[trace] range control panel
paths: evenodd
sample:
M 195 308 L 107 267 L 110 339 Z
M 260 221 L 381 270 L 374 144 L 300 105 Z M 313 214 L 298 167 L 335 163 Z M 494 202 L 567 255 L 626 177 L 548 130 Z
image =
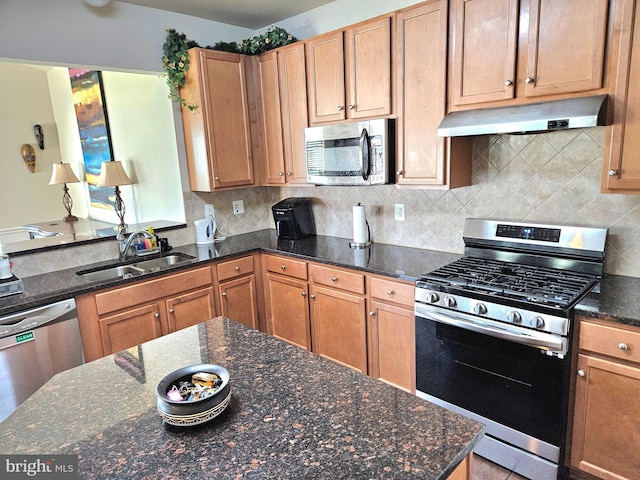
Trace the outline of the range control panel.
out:
M 498 224 L 496 228 L 496 237 L 513 238 L 557 243 L 560 241 L 561 229 L 557 228 L 539 227 L 516 225 Z

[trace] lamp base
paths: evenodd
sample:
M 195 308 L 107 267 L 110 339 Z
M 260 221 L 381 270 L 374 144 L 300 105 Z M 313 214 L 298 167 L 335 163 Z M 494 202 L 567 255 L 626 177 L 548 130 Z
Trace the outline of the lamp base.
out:
M 78 217 L 77 217 L 73 215 L 66 215 L 63 220 L 66 222 L 74 222 L 78 221 Z

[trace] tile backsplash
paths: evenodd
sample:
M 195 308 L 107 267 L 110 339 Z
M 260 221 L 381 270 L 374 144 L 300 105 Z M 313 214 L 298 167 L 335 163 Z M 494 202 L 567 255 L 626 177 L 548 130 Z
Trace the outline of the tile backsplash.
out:
M 188 228 L 169 232 L 170 242 L 175 246 L 196 242 L 193 221 L 204 216 L 204 203 L 214 203 L 219 228 L 226 236 L 274 227 L 270 206 L 283 198 L 295 196 L 311 197 L 318 234 L 349 238 L 353 235 L 352 206 L 360 202 L 365 205 L 374 242 L 461 253 L 463 249 L 462 230 L 465 218 L 471 217 L 558 224 L 571 224 L 609 228 L 606 269 L 607 273 L 640 277 L 640 195 L 600 194 L 600 187 L 605 127 L 591 128 L 531 135 L 482 136 L 474 138 L 472 186 L 452 190 L 399 188 L 394 185 L 367 187 L 263 187 L 211 193 L 185 192 L 185 206 Z M 42 272 L 42 264 L 49 270 L 76 266 L 75 261 L 84 257 L 75 250 L 91 249 L 91 258 L 98 256 L 113 257 L 116 247 L 109 242 L 101 247 L 91 246 L 73 248 L 74 253 L 55 251 L 19 257 L 24 276 Z M 394 206 L 397 202 L 405 204 L 406 221 L 394 221 Z M 233 215 L 232 200 L 244 200 L 245 214 Z

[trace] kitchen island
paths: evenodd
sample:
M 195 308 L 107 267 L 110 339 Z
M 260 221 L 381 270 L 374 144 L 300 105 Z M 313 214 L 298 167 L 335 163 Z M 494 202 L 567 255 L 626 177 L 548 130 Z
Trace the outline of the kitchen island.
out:
M 483 435 L 485 426 L 314 354 L 224 318 L 216 318 L 56 375 L 0 425 L 0 454 L 79 454 L 79 477 L 85 479 L 249 478 L 378 479 L 446 479 L 471 452 Z M 176 427 L 164 424 L 156 409 L 156 386 L 165 375 L 179 368 L 198 363 L 217 363 L 230 371 L 231 400 L 226 410 L 207 424 L 191 427 Z

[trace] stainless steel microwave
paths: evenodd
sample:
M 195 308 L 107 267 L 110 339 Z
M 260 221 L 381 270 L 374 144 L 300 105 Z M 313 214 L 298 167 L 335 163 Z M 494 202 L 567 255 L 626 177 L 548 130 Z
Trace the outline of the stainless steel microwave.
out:
M 307 182 L 318 185 L 332 185 L 351 186 L 382 184 L 388 184 L 394 177 L 393 165 L 394 155 L 394 126 L 393 119 L 384 118 L 330 125 L 309 127 L 305 129 L 305 139 L 307 174 Z

